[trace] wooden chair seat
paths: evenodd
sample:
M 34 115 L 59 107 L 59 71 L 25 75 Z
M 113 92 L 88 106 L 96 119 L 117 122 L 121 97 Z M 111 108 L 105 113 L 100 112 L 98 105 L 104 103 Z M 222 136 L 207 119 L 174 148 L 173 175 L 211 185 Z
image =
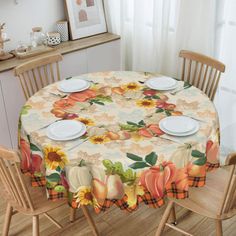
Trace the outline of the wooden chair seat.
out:
M 19 153 L 0 147 L 0 194 L 7 201 L 7 205 L 4 226 L 3 224 L 2 236 L 7 236 L 9 231 L 11 219 L 14 214 L 19 213 L 26 215 L 30 215 L 32 218 L 32 236 L 39 236 L 40 232 L 39 227 L 39 215 L 43 215 L 46 217 L 60 229 L 55 232 L 57 236 L 62 230 L 69 229 L 72 225 L 67 223 L 67 225 L 63 226 L 52 217 L 48 213 L 52 210 L 56 209 L 65 204 L 67 204 L 67 200 L 62 200 L 52 201 L 48 200 L 46 196 L 46 192 L 45 188 L 36 187 L 32 187 L 30 181 L 30 177 L 28 176 L 22 175 L 19 166 L 21 158 Z M 98 231 L 94 222 L 86 206 L 80 206 L 87 220 L 91 227 L 92 231 L 95 236 L 98 236 Z M 73 214 L 75 211 L 73 208 Z
M 225 163 L 227 166 L 211 172 L 207 174 L 206 184 L 204 187 L 196 188 L 189 188 L 189 198 L 176 200 L 176 199 L 170 198 L 160 223 L 156 232 L 156 236 L 161 236 L 164 230 L 165 226 L 167 226 L 183 234 L 189 236 L 193 235 L 176 226 L 177 224 L 175 210 L 175 205 L 178 205 L 184 208 L 201 215 L 215 220 L 216 226 L 216 236 L 222 236 L 223 234 L 222 221 L 230 218 L 236 215 L 236 152 L 228 155 Z M 168 223 L 168 219 L 171 217 L 171 223 Z
M 183 200 L 181 199 L 170 199 L 179 205 L 192 211 L 210 218 L 217 219 L 217 218 L 221 219 L 222 218 L 217 216 L 218 214 L 219 206 L 222 202 L 222 199 L 224 195 L 225 181 L 227 178 L 228 173 L 225 169 L 221 168 L 217 170 L 212 172 L 207 175 L 206 185 L 203 187 L 198 187 L 200 188 L 195 187 L 189 188 L 189 198 Z M 209 199 L 213 199 L 210 202 Z
M 67 200 L 63 199 L 65 200 L 50 201 L 49 205 L 49 201 L 46 196 L 46 192 L 45 188 L 36 187 L 32 187 L 30 181 L 30 177 L 28 176 L 23 175 L 22 177 L 25 183 L 32 200 L 32 202 L 34 206 L 34 210 L 33 212 L 28 208 L 26 209 L 18 204 L 17 205 L 15 201 L 12 196 L 13 195 L 9 195 L 3 185 L 0 183 L 1 188 L 0 189 L 0 195 L 5 194 L 5 197 L 7 197 L 8 201 L 15 210 L 20 212 L 26 215 L 38 215 L 46 212 L 59 207 L 65 204 L 67 204 Z M 19 178 L 16 177 L 16 182 L 20 187 L 20 183 Z M 23 195 L 23 191 L 22 189 L 22 193 Z

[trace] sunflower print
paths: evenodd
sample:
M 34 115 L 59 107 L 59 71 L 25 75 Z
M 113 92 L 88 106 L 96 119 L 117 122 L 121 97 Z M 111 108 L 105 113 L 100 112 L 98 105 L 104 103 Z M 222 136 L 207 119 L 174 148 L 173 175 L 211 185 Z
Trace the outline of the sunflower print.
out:
M 62 150 L 60 147 L 54 146 L 47 146 L 45 147 L 44 148 L 45 162 L 46 165 L 49 169 L 54 170 L 58 168 L 59 166 L 62 170 L 65 166 L 65 165 L 69 163 L 68 159 L 66 155 Z
M 132 82 L 127 84 L 122 86 L 122 89 L 126 91 L 137 91 L 141 89 L 141 86 L 139 84 Z
M 137 106 L 147 108 L 154 108 L 156 105 L 155 101 L 146 99 L 142 99 L 144 100 L 140 100 L 136 101 Z
M 103 144 L 108 142 L 111 140 L 105 135 L 101 135 L 97 136 L 93 136 L 89 138 L 90 142 L 92 142 L 94 144 Z
M 79 121 L 83 123 L 87 126 L 94 126 L 95 124 L 93 120 L 92 119 L 84 118 L 80 117 L 82 118 L 78 118 Z
M 91 187 L 87 186 L 83 186 L 79 187 L 77 194 L 73 197 L 76 198 L 76 202 L 82 205 L 92 205 L 93 203 L 93 196 L 91 192 Z

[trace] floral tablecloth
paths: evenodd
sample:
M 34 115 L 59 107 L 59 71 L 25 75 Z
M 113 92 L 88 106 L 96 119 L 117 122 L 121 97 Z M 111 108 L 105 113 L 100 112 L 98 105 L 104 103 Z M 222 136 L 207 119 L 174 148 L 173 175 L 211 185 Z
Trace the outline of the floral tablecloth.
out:
M 19 143 L 22 154 L 21 170 L 32 177 L 32 186 L 46 186 L 48 199 L 54 200 L 67 197 L 72 207 L 79 207 L 80 204 L 93 205 L 97 212 L 104 211 L 114 204 L 123 209 L 130 211 L 136 210 L 141 201 L 153 207 L 159 207 L 163 205 L 165 196 L 175 197 L 180 199 L 188 197 L 188 191 L 190 187 L 199 187 L 204 185 L 206 180 L 206 172 L 219 166 L 218 158 L 219 152 L 219 127 L 217 113 L 213 104 L 200 90 L 178 80 L 178 86 L 185 89 L 173 95 L 168 92 L 159 92 L 148 88 L 142 83 L 153 75 L 148 73 L 134 72 L 104 72 L 82 75 L 77 77 L 91 81 L 91 87 L 86 91 L 69 94 L 59 97 L 56 84 L 49 85 L 38 92 L 28 100 L 22 109 L 19 125 Z M 158 124 L 161 119 L 168 116 L 177 116 L 182 114 L 200 119 L 200 131 L 193 135 L 179 138 L 169 136 L 161 131 Z M 83 122 L 87 127 L 87 131 L 81 138 L 70 141 L 60 142 L 50 140 L 46 135 L 46 126 L 60 119 L 71 119 Z

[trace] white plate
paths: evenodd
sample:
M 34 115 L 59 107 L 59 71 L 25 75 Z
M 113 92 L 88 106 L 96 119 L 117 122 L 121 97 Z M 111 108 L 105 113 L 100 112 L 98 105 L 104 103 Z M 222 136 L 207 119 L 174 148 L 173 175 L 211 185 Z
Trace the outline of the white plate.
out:
M 172 117 L 167 117 L 161 120 L 159 124 L 161 129 L 166 133 L 171 135 L 180 136 L 187 136 L 196 133 L 199 129 L 199 124 L 197 121 L 185 116 L 170 116 Z
M 83 91 L 89 88 L 91 84 L 90 83 L 89 81 L 81 79 L 75 79 L 71 78 L 73 79 L 63 80 L 63 81 L 59 83 L 58 88 L 60 91 L 68 93 L 77 92 Z
M 46 133 L 49 138 L 53 140 L 60 141 L 66 141 L 74 139 L 79 137 L 83 135 L 86 131 L 86 127 L 82 122 L 71 120 L 61 120 L 63 121 L 58 121 L 52 124 L 47 128 Z
M 160 90 L 162 91 L 167 90 L 171 90 L 176 88 L 177 86 L 177 81 L 174 79 L 170 77 L 160 76 L 162 77 L 155 77 L 148 79 L 145 83 L 145 85 L 152 89 L 156 90 Z

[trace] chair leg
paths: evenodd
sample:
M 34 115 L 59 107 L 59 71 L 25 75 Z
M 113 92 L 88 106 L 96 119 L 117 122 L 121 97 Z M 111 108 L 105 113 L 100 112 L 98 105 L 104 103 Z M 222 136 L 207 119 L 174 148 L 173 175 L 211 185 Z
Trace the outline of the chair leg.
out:
M 3 227 L 2 236 L 7 236 L 9 231 L 11 219 L 13 214 L 13 209 L 11 205 L 9 204 L 7 204 L 6 214 L 5 215 L 5 219 Z
M 93 219 L 89 212 L 88 208 L 86 207 L 88 206 L 82 205 L 80 206 L 83 212 L 83 213 L 85 216 L 88 222 L 92 229 L 92 231 L 94 235 L 95 236 L 99 236 L 99 234 Z
M 70 217 L 70 221 L 72 224 L 75 220 L 76 215 L 76 211 L 77 209 L 70 207 L 70 215 L 69 219 Z
M 170 217 L 170 223 L 176 225 L 177 225 L 177 221 L 175 209 L 175 205 L 174 204 L 171 210 Z
M 154 236 L 161 236 L 162 232 L 164 231 L 165 225 L 166 224 L 169 217 L 171 213 L 172 209 L 174 205 L 174 202 L 172 201 L 170 201 L 167 206 L 163 215 L 160 223 L 156 232 L 156 235 Z
M 223 235 L 222 224 L 222 220 L 216 220 L 216 236 L 222 236 Z
M 37 215 L 38 216 L 33 216 L 33 221 L 32 224 L 33 222 L 32 227 L 32 236 L 39 236 L 39 216 Z

